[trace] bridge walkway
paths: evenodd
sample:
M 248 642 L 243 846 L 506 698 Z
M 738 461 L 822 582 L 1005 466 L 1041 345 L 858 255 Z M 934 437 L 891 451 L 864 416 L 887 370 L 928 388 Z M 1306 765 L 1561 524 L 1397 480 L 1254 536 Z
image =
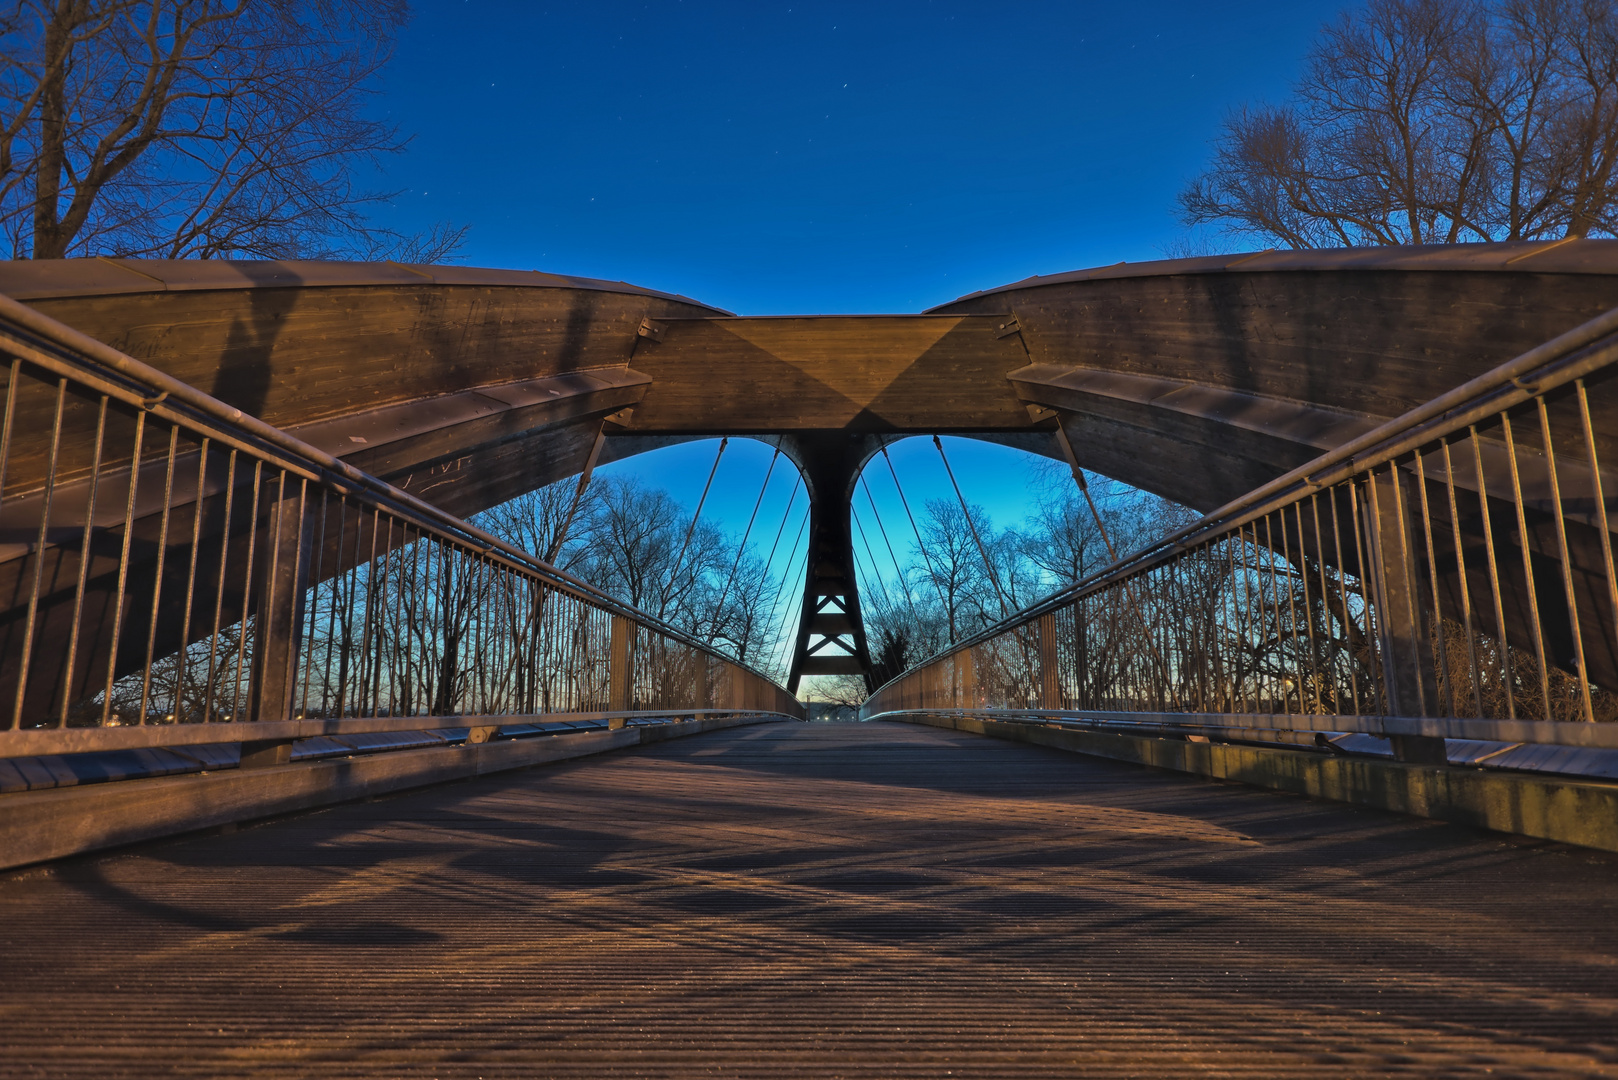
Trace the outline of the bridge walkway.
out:
M 1206 781 L 1009 742 L 899 724 L 777 724 L 728 731 L 287 818 L 233 834 L 174 840 L 0 877 L 0 1076 L 554 1076 L 1092 1076 L 1618 1075 L 1618 856 Z

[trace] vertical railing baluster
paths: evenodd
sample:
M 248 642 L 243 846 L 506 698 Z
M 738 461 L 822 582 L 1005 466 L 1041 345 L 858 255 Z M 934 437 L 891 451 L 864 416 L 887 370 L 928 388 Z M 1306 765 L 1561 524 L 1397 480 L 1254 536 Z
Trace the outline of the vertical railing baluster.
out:
M 1601 543 L 1606 582 L 1615 635 L 1612 641 L 1618 646 L 1618 573 L 1615 573 L 1613 552 L 1599 460 L 1590 414 L 1584 379 L 1575 382 L 1591 478 L 1592 493 Z
M 1554 522 L 1573 649 L 1573 659 L 1577 672 L 1585 721 L 1594 722 L 1594 714 L 1589 681 L 1587 675 L 1581 626 L 1576 593 L 1572 576 L 1571 562 L 1550 422 L 1544 397 L 1536 397 L 1541 428 L 1551 497 L 1551 515 Z
M 69 630 L 69 637 L 61 689 L 61 702 L 57 725 L 64 728 L 68 723 L 77 658 L 82 626 L 83 603 L 92 555 L 92 547 L 97 497 L 101 481 L 101 469 L 104 450 L 107 417 L 110 400 L 108 396 L 100 395 L 86 500 L 79 558 Z M 140 723 L 146 722 L 142 712 Z
M 180 648 L 176 655 L 174 711 L 178 719 L 183 721 L 187 715 L 184 696 L 189 665 L 191 641 L 190 632 L 196 595 L 196 581 L 200 555 L 202 523 L 206 493 L 206 479 L 210 439 L 203 437 L 199 443 L 197 478 L 192 514 L 193 519 L 186 582 L 184 605 L 181 617 Z M 204 711 L 200 719 L 206 722 L 209 718 L 204 701 Z
M 236 481 L 238 450 L 232 449 L 229 454 L 215 600 L 206 680 L 203 688 L 205 721 L 215 719 L 217 712 L 215 675 L 219 649 L 224 595 L 226 586 L 227 568 Z M 226 720 L 235 720 L 234 702 L 232 711 L 226 715 Z
M 1435 703 L 1435 709 L 1448 699 L 1448 716 L 1458 715 L 1453 686 L 1449 671 L 1448 647 L 1444 627 L 1444 618 L 1433 533 L 1433 523 L 1422 456 L 1418 449 L 1414 454 L 1414 466 L 1415 484 L 1420 494 L 1421 522 L 1428 566 L 1429 586 L 1431 590 L 1433 621 L 1433 635 L 1436 639 L 1435 683 L 1438 699 Z M 1432 657 L 1435 646 L 1430 641 L 1427 652 Z
M 155 564 L 147 645 L 145 653 L 139 714 L 142 724 L 146 723 L 150 696 L 155 646 L 159 619 L 163 577 L 165 568 L 170 520 L 173 501 L 173 490 L 179 430 L 178 426 L 171 424 L 160 519 L 160 525 Z M 171 717 L 177 723 L 181 719 L 176 710 Z
M 68 379 L 62 378 L 58 380 L 56 400 L 45 473 L 38 528 L 33 553 L 32 579 L 25 619 L 17 688 L 10 727 L 14 730 L 20 727 L 32 659 L 34 632 L 43 580 L 43 570 L 51 508 L 56 484 L 63 414 Z
M 312 564 L 309 577 L 307 608 L 307 625 L 302 634 L 303 675 L 301 681 L 301 692 L 298 696 L 298 719 L 307 717 L 309 710 L 310 689 L 313 676 L 315 645 L 317 639 L 321 591 L 323 587 L 323 557 L 327 534 L 328 490 L 322 486 L 320 494 L 320 510 L 317 529 L 311 543 Z
M 256 563 L 263 462 L 255 460 L 253 469 L 252 496 L 248 518 L 247 549 L 244 565 L 242 595 L 238 628 L 235 669 L 231 699 L 231 716 L 252 720 L 258 718 L 250 714 L 242 718 L 244 712 L 242 685 L 247 659 L 247 644 L 249 636 L 249 618 L 258 623 L 258 618 L 252 616 L 253 580 L 257 567 Z
M 1550 698 L 1549 675 L 1532 558 L 1533 545 L 1528 530 L 1521 488 L 1517 451 L 1509 415 L 1502 411 L 1500 417 L 1510 471 L 1511 490 L 1516 515 L 1534 649 L 1539 672 L 1544 721 L 1554 719 Z
M 103 705 L 100 723 L 106 725 L 110 716 L 114 684 L 124 616 L 123 607 L 128 580 L 129 564 L 134 529 L 140 465 L 147 412 L 142 410 L 137 412 L 123 530 L 123 537 L 119 559 L 117 580 L 112 608 L 113 619 Z M 143 715 L 141 723 L 146 723 Z
M 1506 695 L 1508 719 L 1516 719 L 1515 693 L 1514 685 L 1516 674 L 1505 618 L 1503 596 L 1499 579 L 1498 558 L 1493 537 L 1492 515 L 1488 500 L 1487 481 L 1484 470 L 1480 437 L 1476 427 L 1469 426 L 1469 433 L 1477 479 L 1490 585 L 1495 617 L 1497 651 L 1500 658 L 1502 684 Z
M 1463 628 L 1467 644 L 1468 666 L 1474 701 L 1474 715 L 1480 718 L 1485 714 L 1482 699 L 1482 678 L 1478 663 L 1470 595 L 1470 584 L 1465 558 L 1465 547 L 1458 508 L 1449 440 L 1440 441 L 1444 462 L 1446 489 L 1456 555 Z M 1482 503 L 1480 498 L 1483 512 L 1487 513 L 1486 503 Z

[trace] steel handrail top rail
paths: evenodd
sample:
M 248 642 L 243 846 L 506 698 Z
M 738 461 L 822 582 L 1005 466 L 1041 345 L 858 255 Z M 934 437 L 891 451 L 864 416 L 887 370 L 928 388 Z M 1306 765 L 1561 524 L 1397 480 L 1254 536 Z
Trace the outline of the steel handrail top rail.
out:
M 174 723 L 103 727 L 19 729 L 0 736 L 0 759 L 41 755 L 156 748 L 267 740 L 295 740 L 325 736 L 385 733 L 468 727 L 502 728 L 530 724 L 631 719 L 713 719 L 735 717 L 768 716 L 797 720 L 788 714 L 762 709 L 730 709 L 677 709 L 477 715 L 406 715 L 375 717 L 311 718 L 283 721 Z
M 1618 361 L 1618 310 L 1617 306 L 1564 333 L 1318 457 L 1202 517 L 1195 522 L 1010 615 L 999 622 L 928 657 L 882 685 L 872 697 L 915 670 L 1033 622 L 1046 613 L 1113 584 L 1137 576 L 1208 539 L 1261 518 L 1278 508 L 1387 462 L 1443 434 L 1515 406 Z
M 63 376 L 78 379 L 115 398 L 165 420 L 194 426 L 226 445 L 271 459 L 275 465 L 299 476 L 387 506 L 389 511 L 454 543 L 470 546 L 558 589 L 746 671 L 779 688 L 779 684 L 751 666 L 717 651 L 694 637 L 442 509 L 132 357 L 0 293 L 0 351 L 9 352 Z

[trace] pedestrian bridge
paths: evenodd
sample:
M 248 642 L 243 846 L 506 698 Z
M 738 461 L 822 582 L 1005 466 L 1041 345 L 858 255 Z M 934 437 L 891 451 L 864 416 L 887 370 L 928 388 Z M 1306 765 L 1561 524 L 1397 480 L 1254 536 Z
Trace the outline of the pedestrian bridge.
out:
M 785 1071 L 863 1073 L 1532 1071 L 1593 1076 L 1618 1071 L 1611 902 L 1618 849 L 1618 584 L 1611 543 L 1618 429 L 1618 241 L 1260 254 L 1038 277 L 915 316 L 745 318 L 622 284 L 443 267 L 73 261 L 0 267 L 0 353 L 8 370 L 0 436 L 0 866 L 6 949 L 4 1059 L 32 1072 L 448 1075 Z M 904 672 L 872 663 L 853 572 L 849 500 L 859 468 L 890 439 L 940 431 L 1011 443 L 1102 472 L 1203 510 L 1206 517 Z M 811 494 L 809 565 L 788 686 L 476 527 L 466 516 L 614 456 L 713 434 L 769 438 L 800 467 Z M 817 673 L 865 676 L 864 724 L 802 724 L 797 680 Z

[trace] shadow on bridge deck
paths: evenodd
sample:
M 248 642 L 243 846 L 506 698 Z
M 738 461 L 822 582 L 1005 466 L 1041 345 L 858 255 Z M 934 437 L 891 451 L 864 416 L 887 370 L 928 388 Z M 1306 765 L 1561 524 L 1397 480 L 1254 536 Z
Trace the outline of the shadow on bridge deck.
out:
M 0 1075 L 265 1075 L 459 1077 L 602 1075 L 1087 1075 L 1460 1073 L 1618 1075 L 1618 857 L 1216 783 L 953 732 L 888 724 L 772 724 L 315 812 L 232 835 L 165 842 L 0 879 Z

